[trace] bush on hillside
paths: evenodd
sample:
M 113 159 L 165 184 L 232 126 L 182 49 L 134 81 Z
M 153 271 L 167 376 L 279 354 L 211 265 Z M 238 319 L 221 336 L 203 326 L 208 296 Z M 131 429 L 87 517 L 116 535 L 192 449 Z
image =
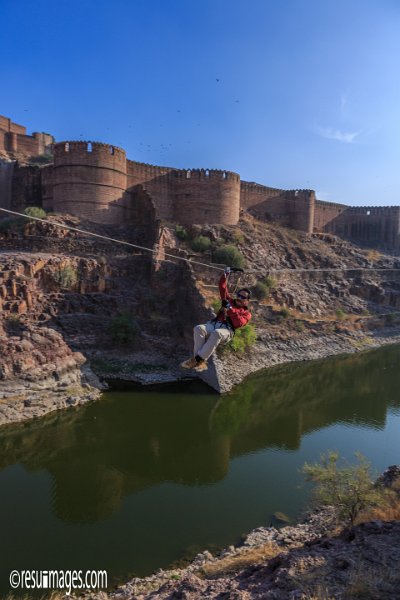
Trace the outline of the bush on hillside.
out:
M 357 462 L 353 465 L 344 461 L 343 466 L 338 467 L 339 454 L 330 450 L 326 455 L 322 455 L 319 463 L 310 464 L 306 463 L 302 468 L 302 472 L 306 479 L 315 484 L 314 493 L 314 499 L 317 504 L 333 506 L 337 509 L 339 518 L 347 524 L 353 526 L 356 518 L 360 512 L 377 504 L 381 495 L 375 486 L 371 472 L 371 466 L 360 453 L 356 453 Z
M 210 249 L 211 245 L 211 241 L 208 237 L 199 235 L 192 239 L 190 243 L 191 248 L 196 252 L 204 252 Z
M 222 264 L 232 267 L 240 268 L 244 268 L 245 264 L 245 260 L 243 255 L 241 253 L 235 246 L 230 245 L 222 246 L 215 251 L 213 257 L 213 261 Z
M 59 284 L 61 288 L 67 289 L 69 290 L 74 288 L 77 283 L 78 279 L 78 275 L 77 271 L 73 266 L 69 265 L 65 265 L 60 267 L 53 275 L 54 280 Z
M 256 341 L 257 337 L 255 329 L 252 324 L 248 324 L 243 327 L 237 329 L 233 338 L 227 345 L 228 349 L 239 354 L 243 354 L 247 350 L 253 346 Z
M 188 239 L 189 236 L 187 231 L 186 228 L 181 225 L 177 224 L 175 227 L 175 234 L 180 240 L 184 240 Z
M 46 211 L 42 208 L 33 206 L 29 206 L 24 210 L 24 214 L 28 216 L 42 219 L 46 219 L 47 215 Z
M 109 329 L 112 339 L 119 344 L 126 345 L 132 344 L 135 340 L 139 332 L 139 327 L 131 314 L 127 312 L 123 312 L 113 317 L 111 321 Z

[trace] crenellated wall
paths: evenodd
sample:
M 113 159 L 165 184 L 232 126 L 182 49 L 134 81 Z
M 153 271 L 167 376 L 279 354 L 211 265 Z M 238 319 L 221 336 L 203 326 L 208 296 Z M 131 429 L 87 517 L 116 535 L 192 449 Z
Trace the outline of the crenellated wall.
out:
M 330 223 L 340 215 L 343 211 L 347 210 L 347 206 L 342 204 L 330 202 L 323 201 L 316 199 L 315 202 L 314 227 L 314 231 L 320 232 L 325 231 L 330 231 Z
M 379 246 L 389 248 L 396 250 L 400 250 L 400 207 L 348 207 L 326 225 L 325 230 L 344 238 L 350 239 L 359 243 L 366 245 Z
M 13 157 L 20 157 L 37 156 L 51 151 L 53 140 L 51 135 L 44 133 L 35 132 L 30 136 L 26 134 L 26 128 L 13 122 L 8 118 L 0 115 L 0 153 L 10 155 Z
M 267 221 L 276 222 L 284 226 L 293 228 L 308 233 L 312 233 L 314 225 L 314 216 L 315 194 L 313 190 L 284 190 L 262 186 L 258 184 L 250 182 L 242 182 L 241 187 L 241 207 L 246 208 L 250 213 L 259 218 Z
M 40 167 L 26 161 L 24 157 L 44 154 L 51 148 L 52 136 L 41 132 L 26 136 L 26 128 L 0 115 L 0 153 L 7 164 L 0 175 L 0 206 L 22 210 L 29 204 L 42 205 L 46 210 L 72 214 L 95 222 L 118 225 L 130 223 L 135 225 L 137 231 L 150 229 L 160 219 L 185 224 L 238 224 L 241 211 L 248 211 L 258 218 L 308 233 L 317 232 L 329 232 L 362 244 L 385 247 L 400 252 L 400 207 L 354 207 L 316 199 L 314 190 L 284 190 L 241 180 L 238 174 L 230 171 L 207 169 L 179 169 L 141 163 L 127 159 L 123 149 L 104 143 L 85 141 L 67 141 L 54 144 L 54 163 Z M 10 162 L 16 166 L 7 167 Z
M 96 142 L 76 141 L 54 144 L 53 192 L 53 210 L 57 212 L 67 212 L 100 223 L 118 224 L 123 222 L 125 213 L 124 204 L 124 196 L 127 186 L 126 157 L 124 150 L 110 145 Z
M 240 176 L 234 172 L 206 169 L 177 170 L 174 174 L 175 181 L 174 192 L 173 220 L 183 224 L 198 223 L 211 223 L 234 224 L 238 223 L 240 210 Z

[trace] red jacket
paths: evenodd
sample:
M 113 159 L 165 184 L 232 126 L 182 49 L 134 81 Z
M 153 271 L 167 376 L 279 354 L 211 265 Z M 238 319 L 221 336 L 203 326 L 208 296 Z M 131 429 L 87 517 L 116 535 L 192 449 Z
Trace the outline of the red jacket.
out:
M 244 326 L 249 322 L 251 318 L 251 314 L 246 307 L 242 307 L 236 306 L 236 302 L 230 295 L 227 286 L 227 279 L 224 273 L 220 279 L 219 284 L 219 288 L 221 300 L 228 300 L 232 307 L 226 311 L 234 330 Z M 226 322 L 223 311 L 219 311 L 217 316 L 217 320 L 221 322 Z

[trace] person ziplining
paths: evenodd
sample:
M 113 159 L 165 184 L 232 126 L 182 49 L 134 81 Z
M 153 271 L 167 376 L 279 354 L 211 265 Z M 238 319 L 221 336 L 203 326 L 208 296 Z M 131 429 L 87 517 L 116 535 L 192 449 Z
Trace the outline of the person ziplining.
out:
M 198 372 L 207 370 L 208 366 L 207 361 L 221 343 L 226 345 L 233 337 L 236 330 L 246 325 L 250 320 L 252 315 L 249 310 L 248 305 L 250 299 L 251 293 L 249 289 L 245 287 L 241 288 L 237 291 L 236 298 L 233 299 L 228 289 L 228 278 L 231 272 L 242 271 L 241 269 L 236 269 L 227 267 L 221 276 L 219 282 L 219 289 L 221 301 L 221 307 L 215 318 L 203 324 L 196 325 L 193 330 L 193 340 L 194 344 L 193 357 L 181 363 L 181 367 L 188 369 L 193 369 Z

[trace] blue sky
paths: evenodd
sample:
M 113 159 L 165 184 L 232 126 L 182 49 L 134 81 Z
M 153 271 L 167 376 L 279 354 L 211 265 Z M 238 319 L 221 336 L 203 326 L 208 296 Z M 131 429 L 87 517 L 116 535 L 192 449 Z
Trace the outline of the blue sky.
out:
M 393 0 L 151 0 L 0 0 L 1 113 L 28 127 L 28 131 L 50 131 L 58 140 L 77 139 L 105 141 L 123 147 L 132 160 L 179 167 L 224 168 L 238 172 L 242 179 L 282 188 L 313 188 L 321 199 L 356 205 L 400 205 L 400 2 Z

